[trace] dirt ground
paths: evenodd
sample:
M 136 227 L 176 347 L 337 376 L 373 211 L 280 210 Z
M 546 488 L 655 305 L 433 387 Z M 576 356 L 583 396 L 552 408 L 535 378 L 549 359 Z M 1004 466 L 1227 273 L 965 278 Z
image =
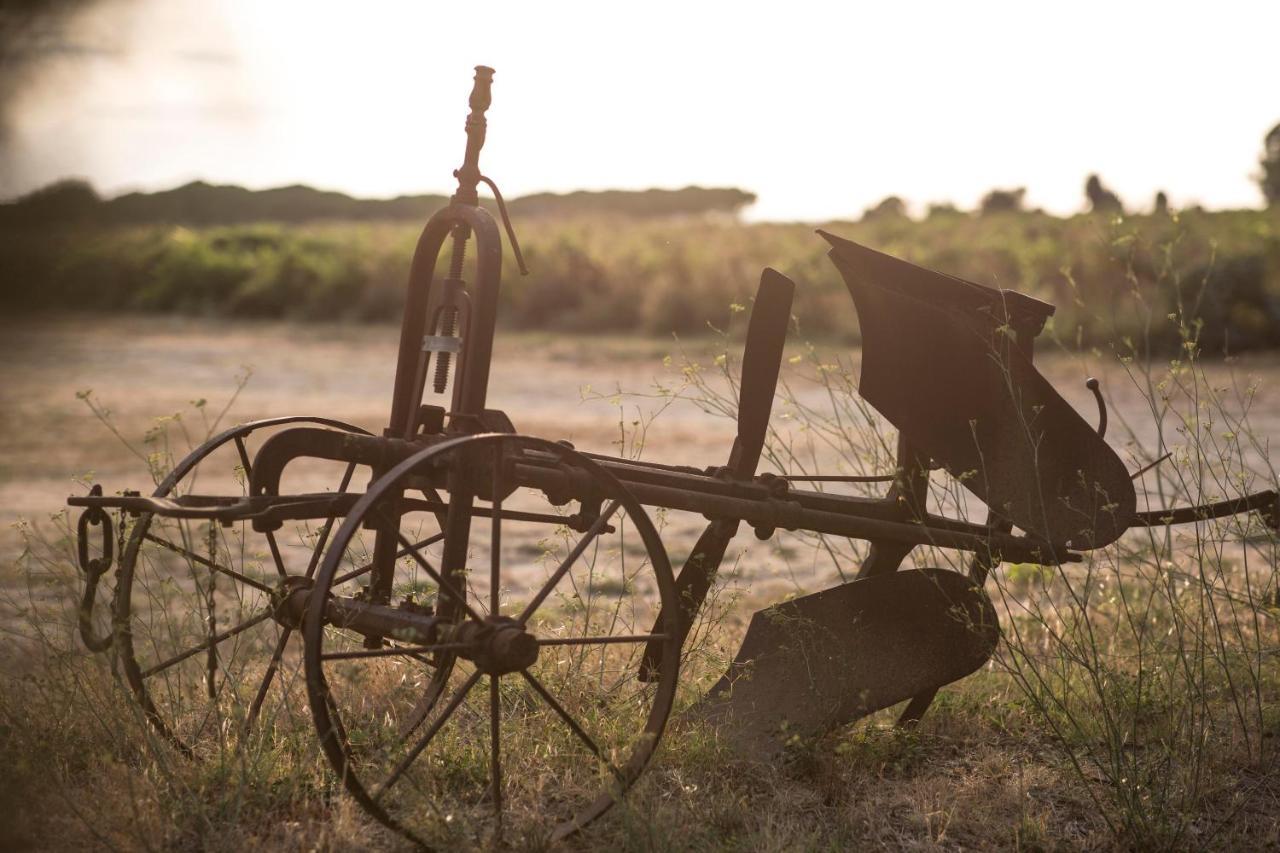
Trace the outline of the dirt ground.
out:
M 389 414 L 398 329 L 390 326 L 328 326 L 222 322 L 171 318 L 129 318 L 104 321 L 72 319 L 0 324 L 0 521 L 5 529 L 0 542 L 12 545 L 11 523 L 21 516 L 36 520 L 58 509 L 68 494 L 84 491 L 74 478 L 90 473 L 109 490 L 147 487 L 147 468 L 102 426 L 76 392 L 90 391 L 110 412 L 121 434 L 137 444 L 157 418 L 181 412 L 196 436 L 203 430 L 192 401 L 204 398 L 210 413 L 223 407 L 247 368 L 253 376 L 221 422 L 226 426 L 254 419 L 297 414 L 324 415 L 380 432 Z M 599 340 L 562 340 L 524 335 L 501 338 L 492 369 L 488 406 L 506 411 L 522 433 L 569 440 L 582 449 L 611 453 L 619 434 L 619 407 L 606 399 L 585 400 L 583 396 L 621 389 L 644 393 L 664 373 L 663 356 L 675 348 L 671 342 L 629 342 L 608 346 L 602 358 Z M 733 436 L 731 423 L 704 415 L 691 405 L 676 405 L 665 413 L 646 456 L 681 463 L 722 464 Z
M 207 427 L 200 420 L 223 409 L 247 369 L 253 375 L 220 421 L 225 426 L 253 419 L 296 414 L 324 415 L 380 432 L 388 416 L 398 334 L 396 327 L 242 322 L 163 317 L 63 318 L 0 320 L 0 552 L 11 555 L 21 542 L 12 524 L 22 517 L 39 525 L 60 510 L 67 495 L 86 491 L 79 479 L 87 475 L 110 491 L 126 488 L 149 489 L 147 466 L 104 427 L 77 394 L 88 391 L 107 410 L 121 435 L 143 451 L 142 436 L 162 417 L 181 412 L 186 431 L 197 441 Z M 637 426 L 655 418 L 643 433 L 645 459 L 703 467 L 726 462 L 734 424 L 682 399 L 664 408 L 654 389 L 681 385 L 680 366 L 687 356 L 709 366 L 723 346 L 717 342 L 499 334 L 491 373 L 488 406 L 506 411 L 520 433 L 571 441 L 581 450 L 632 455 Z M 1071 358 L 1051 352 L 1040 356 L 1041 369 L 1091 424 L 1098 411 L 1082 380 L 1089 373 L 1101 376 L 1110 408 L 1109 440 L 1134 470 L 1156 444 L 1155 423 L 1144 390 L 1113 360 Z M 1210 365 L 1205 375 L 1229 396 L 1255 385 L 1249 419 L 1258 442 L 1248 461 L 1257 464 L 1272 438 L 1280 438 L 1280 354 Z M 685 552 L 705 522 L 696 517 L 672 519 L 664 539 L 674 558 Z M 806 404 L 822 410 L 825 391 L 799 377 L 800 368 L 788 367 L 795 391 Z M 744 531 L 737 540 L 751 559 L 768 560 L 770 552 Z M 1196 400 L 1172 393 L 1171 406 L 1182 417 L 1195 413 Z M 1166 443 L 1178 442 L 1177 424 L 1166 420 Z M 790 425 L 775 407 L 775 428 L 785 433 Z M 829 346 L 832 358 L 855 359 L 857 355 Z M 202 411 L 192 407 L 200 398 L 208 401 Z

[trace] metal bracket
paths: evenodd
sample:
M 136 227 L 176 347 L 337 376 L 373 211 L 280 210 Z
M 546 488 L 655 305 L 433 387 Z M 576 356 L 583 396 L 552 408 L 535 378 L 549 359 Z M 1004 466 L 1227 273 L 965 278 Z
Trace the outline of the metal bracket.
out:
M 452 336 L 434 335 L 424 335 L 422 343 L 422 351 L 427 352 L 439 353 L 443 352 L 452 353 L 459 353 L 461 350 L 461 338 Z

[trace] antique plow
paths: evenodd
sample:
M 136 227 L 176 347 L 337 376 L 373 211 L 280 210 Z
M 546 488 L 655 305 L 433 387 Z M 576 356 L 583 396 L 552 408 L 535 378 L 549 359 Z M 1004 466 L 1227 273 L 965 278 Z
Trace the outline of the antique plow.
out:
M 715 724 L 734 748 L 759 757 L 875 711 L 907 701 L 902 720 L 919 719 L 939 688 L 980 668 L 1000 637 L 995 610 L 981 587 L 1002 560 L 1059 565 L 1113 542 L 1128 529 L 1258 510 L 1275 527 L 1275 492 L 1209 505 L 1139 513 L 1129 473 L 1101 434 L 1082 419 L 1032 366 L 1033 343 L 1054 308 L 1038 300 L 931 272 L 820 231 L 857 305 L 864 343 L 860 393 L 898 429 L 897 466 L 878 500 L 803 489 L 784 476 L 758 472 L 790 318 L 794 283 L 776 271 L 764 269 L 747 330 L 735 441 L 725 463 L 699 469 L 612 457 L 517 433 L 507 414 L 485 407 L 504 253 L 500 227 L 478 198 L 479 184 L 490 186 L 517 265 L 524 264 L 497 187 L 478 170 L 493 71 L 479 66 L 470 100 L 466 152 L 453 199 L 425 225 L 410 270 L 389 423 L 378 435 L 325 417 L 281 417 L 233 427 L 193 451 L 152 493 L 78 496 L 81 564 L 88 576 L 80 627 L 91 649 L 110 649 L 149 723 L 182 752 L 198 758 L 211 736 L 247 745 L 280 729 L 304 691 L 324 753 L 349 793 L 378 820 L 421 844 L 447 843 L 477 820 L 561 839 L 596 818 L 622 797 L 652 758 L 673 709 L 682 648 L 731 540 L 744 524 L 762 539 L 783 528 L 866 540 L 872 546 L 854 581 L 756 613 L 730 670 L 687 715 Z M 990 509 L 983 524 L 936 515 L 926 505 L 929 471 L 944 468 Z M 702 514 L 709 523 L 676 574 L 645 506 Z M 92 609 L 98 582 L 115 564 L 110 509 L 118 512 L 119 553 L 110 631 L 96 635 Z M 970 552 L 969 571 L 898 570 L 919 545 Z

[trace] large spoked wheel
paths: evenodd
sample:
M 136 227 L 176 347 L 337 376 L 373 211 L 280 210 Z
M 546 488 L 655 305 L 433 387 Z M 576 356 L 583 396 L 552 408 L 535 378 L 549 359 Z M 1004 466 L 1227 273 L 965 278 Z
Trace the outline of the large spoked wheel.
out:
M 652 757 L 670 712 L 676 688 L 680 641 L 672 570 L 656 529 L 636 500 L 614 476 L 568 446 L 506 433 L 454 439 L 409 457 L 374 483 L 341 524 L 317 574 L 304 619 L 306 681 L 311 709 L 324 751 L 350 794 L 378 820 L 422 845 L 451 848 L 501 840 L 534 844 L 563 838 L 605 812 L 631 787 Z M 395 538 L 393 599 L 383 606 L 348 588 L 369 535 Z M 432 509 L 403 496 L 425 485 L 449 489 L 443 541 L 416 542 L 417 516 Z M 651 639 L 666 643 L 660 669 L 639 678 L 644 647 Z
M 290 523 L 274 533 L 256 533 L 246 521 L 224 527 L 215 523 L 162 517 L 145 512 L 133 522 L 121 559 L 113 608 L 113 632 L 122 672 L 150 725 L 186 754 L 198 754 L 200 742 L 211 736 L 243 745 L 256 728 L 277 726 L 302 712 L 301 655 L 289 648 L 294 629 L 275 620 L 275 605 L 290 585 L 313 575 L 336 521 L 332 518 Z M 296 416 L 250 422 L 219 433 L 183 459 L 153 493 L 156 498 L 198 493 L 232 494 L 247 491 L 254 449 L 280 428 L 305 422 L 363 434 L 361 428 L 326 418 Z M 297 492 L 347 491 L 354 473 L 353 464 L 317 461 L 297 471 Z

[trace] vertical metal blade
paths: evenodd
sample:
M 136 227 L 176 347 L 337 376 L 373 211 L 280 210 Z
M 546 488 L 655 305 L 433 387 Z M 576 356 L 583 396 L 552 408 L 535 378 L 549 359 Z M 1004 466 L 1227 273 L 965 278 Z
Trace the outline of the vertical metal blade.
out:
M 754 476 L 764 446 L 786 338 L 795 286 L 791 280 L 771 268 L 763 271 L 750 317 L 742 364 L 739 400 L 738 429 L 728 466 L 735 479 L 748 480 Z M 713 578 L 738 527 L 737 520 L 714 520 L 705 530 L 695 545 L 679 574 L 676 585 L 682 628 L 686 635 L 710 588 Z M 663 645 L 653 640 L 645 650 L 639 677 L 643 682 L 656 675 L 656 669 L 661 662 Z M 660 614 L 656 624 L 663 625 L 665 614 Z
M 737 531 L 738 524 L 737 520 L 718 520 L 710 523 L 696 543 L 676 580 L 676 592 L 680 615 L 681 646 L 687 636 L 696 615 L 709 591 L 714 576 L 731 540 Z M 651 640 L 646 647 L 639 671 L 639 681 L 646 682 L 657 677 L 657 668 L 661 662 L 664 648 L 663 640 Z M 655 623 L 655 633 L 665 622 L 665 613 L 661 613 Z
M 766 268 L 763 273 L 751 313 L 742 363 L 737 434 L 729 466 L 736 477 L 746 480 L 754 476 L 764 445 L 788 329 L 795 286 L 791 280 L 771 268 Z

